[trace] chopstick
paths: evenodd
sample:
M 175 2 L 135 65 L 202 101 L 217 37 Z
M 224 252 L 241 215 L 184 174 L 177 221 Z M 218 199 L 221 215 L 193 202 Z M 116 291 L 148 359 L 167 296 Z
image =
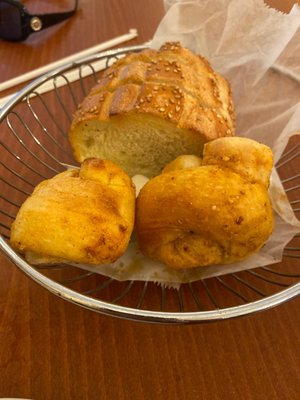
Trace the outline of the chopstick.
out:
M 64 73 L 64 79 L 56 78 L 55 83 L 52 81 L 47 81 L 37 88 L 30 94 L 30 98 L 34 97 L 38 94 L 42 94 L 65 85 L 69 82 L 70 83 L 82 78 L 86 77 L 94 73 L 106 68 L 106 60 L 101 60 L 93 64 L 93 69 L 89 68 L 83 69 L 81 71 L 80 78 L 77 70 L 73 70 L 67 73 Z M 7 96 L 0 99 L 0 108 L 4 106 L 16 93 Z
M 85 57 L 104 50 L 108 49 L 126 41 L 130 40 L 138 36 L 137 29 L 130 29 L 128 33 L 114 38 L 107 41 L 71 55 L 64 58 L 41 67 L 24 74 L 18 77 L 9 80 L 0 84 L 0 91 L 3 91 L 7 89 L 37 77 L 48 72 L 53 69 L 73 61 L 77 61 Z
M 15 78 L 9 80 L 0 84 L 0 92 L 17 85 L 33 79 L 65 64 L 72 62 L 79 61 L 84 58 L 88 56 L 96 53 L 110 48 L 118 45 L 134 38 L 138 36 L 137 29 L 130 29 L 128 33 L 122 35 L 114 38 L 107 41 L 89 48 L 77 53 L 41 67 L 24 74 Z M 14 93 L 0 99 L 0 108 L 10 100 L 16 93 Z M 103 63 L 95 63 L 94 66 L 95 70 L 98 71 L 104 67 Z M 45 84 L 43 88 L 39 93 L 43 93 L 52 89 L 54 89 L 52 85 L 48 90 Z M 79 79 L 69 74 L 71 82 L 77 79 Z M 87 76 L 93 72 L 86 71 L 85 76 Z M 61 84 L 55 86 L 63 86 L 63 81 Z

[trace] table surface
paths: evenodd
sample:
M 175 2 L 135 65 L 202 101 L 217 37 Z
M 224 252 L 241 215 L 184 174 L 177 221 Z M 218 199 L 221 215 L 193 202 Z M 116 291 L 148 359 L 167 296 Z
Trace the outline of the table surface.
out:
M 300 297 L 273 309 L 243 318 L 207 324 L 193 325 L 158 325 L 127 321 L 95 313 L 72 304 L 53 295 L 23 274 L 2 254 L 0 260 L 0 397 L 17 397 L 46 400 L 75 399 L 224 399 L 300 399 L 300 341 L 299 337 L 300 319 Z M 101 0 L 81 0 L 79 13 L 67 22 L 32 36 L 24 43 L 8 43 L 0 40 L 0 81 L 4 81 L 28 71 L 127 32 L 131 28 L 138 28 L 139 37 L 123 45 L 142 44 L 152 37 L 164 13 L 162 0 Z M 27 8 L 35 12 L 67 9 L 73 1 L 40 2 L 26 1 Z M 285 0 L 267 2 L 287 12 L 294 2 Z

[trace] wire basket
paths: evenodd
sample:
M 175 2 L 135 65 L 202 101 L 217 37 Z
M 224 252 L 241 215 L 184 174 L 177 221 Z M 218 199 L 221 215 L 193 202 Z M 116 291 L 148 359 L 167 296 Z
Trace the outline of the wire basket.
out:
M 169 289 L 151 282 L 129 281 L 121 282 L 93 272 L 62 264 L 51 266 L 33 266 L 28 263 L 10 247 L 9 241 L 11 224 L 14 220 L 20 206 L 38 183 L 66 169 L 70 165 L 76 165 L 68 141 L 68 133 L 73 114 L 79 103 L 97 81 L 98 71 L 110 65 L 118 58 L 129 52 L 138 52 L 146 46 L 136 46 L 123 49 L 104 52 L 77 63 L 68 64 L 37 79 L 22 90 L 0 110 L 1 136 L 1 249 L 23 272 L 51 292 L 66 300 L 94 311 L 122 318 L 151 322 L 170 323 L 192 323 L 225 319 L 246 315 L 278 305 L 300 294 L 300 236 L 295 236 L 285 249 L 282 262 L 269 266 L 256 268 L 255 264 L 252 269 L 181 285 L 179 289 Z M 299 169 L 300 137 L 295 136 L 291 140 L 281 159 L 276 166 L 291 205 L 296 215 L 300 213 L 300 173 Z

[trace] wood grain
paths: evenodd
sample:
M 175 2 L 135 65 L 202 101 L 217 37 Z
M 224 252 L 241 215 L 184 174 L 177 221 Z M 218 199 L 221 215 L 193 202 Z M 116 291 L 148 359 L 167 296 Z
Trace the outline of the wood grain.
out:
M 284 400 L 298 400 L 300 396 L 299 370 L 300 366 L 300 327 L 299 298 L 267 311 L 243 318 L 215 323 L 183 326 L 156 325 L 126 321 L 88 311 L 56 297 L 27 277 L 1 253 L 0 258 L 0 397 L 19 397 L 40 400 L 110 400 L 203 399 Z M 0 42 L 0 82 L 126 32 L 131 28 L 138 28 L 139 37 L 127 45 L 142 43 L 151 38 L 164 13 L 162 1 L 132 0 L 83 0 L 78 14 L 66 23 L 32 37 L 25 43 L 14 43 Z M 39 12 L 66 9 L 72 5 L 72 1 L 28 2 L 26 7 L 39 7 Z M 267 2 L 285 11 L 290 9 L 293 1 L 272 1 Z
M 293 5 L 298 3 L 299 5 L 299 1 L 289 0 L 265 0 L 265 3 L 279 10 L 284 12 L 288 12 L 292 9 Z

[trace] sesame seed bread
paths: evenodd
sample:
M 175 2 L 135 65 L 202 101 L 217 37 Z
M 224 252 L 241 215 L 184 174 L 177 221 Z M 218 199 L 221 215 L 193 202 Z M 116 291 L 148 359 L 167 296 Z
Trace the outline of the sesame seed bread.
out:
M 204 143 L 219 137 L 234 135 L 235 124 L 234 112 L 229 83 L 220 75 L 213 71 L 208 61 L 175 43 L 166 43 L 158 51 L 147 49 L 139 53 L 131 53 L 117 61 L 103 73 L 98 83 L 80 105 L 75 113 L 69 136 L 75 159 L 80 162 L 89 157 L 98 157 L 112 160 L 125 170 L 129 175 L 142 174 L 149 177 L 159 174 L 165 165 L 181 154 L 190 154 L 201 155 Z

